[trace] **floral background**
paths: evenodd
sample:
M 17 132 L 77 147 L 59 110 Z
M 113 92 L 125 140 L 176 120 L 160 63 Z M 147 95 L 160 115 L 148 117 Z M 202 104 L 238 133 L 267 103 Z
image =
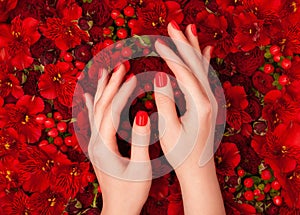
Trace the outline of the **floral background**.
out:
M 215 156 L 218 177 L 223 196 L 227 214 L 300 214 L 300 57 L 300 17 L 300 0 L 176 0 L 172 1 L 152 0 L 50 0 L 41 1 L 21 0 L 1 0 L 0 5 L 0 206 L 0 214 L 99 214 L 102 206 L 101 191 L 90 163 L 78 142 L 89 141 L 75 134 L 74 127 L 79 127 L 82 137 L 90 132 L 86 120 L 86 109 L 82 109 L 76 117 L 72 116 L 72 110 L 84 106 L 84 100 L 72 101 L 73 95 L 77 81 L 91 86 L 90 92 L 94 92 L 96 86 L 97 72 L 84 69 L 90 60 L 101 50 L 117 41 L 136 35 L 154 34 L 167 36 L 166 27 L 171 20 L 175 20 L 183 30 L 186 25 L 196 23 L 201 48 L 210 45 L 214 47 L 211 63 L 222 83 L 226 98 L 227 122 L 223 138 Z M 172 172 L 153 181 L 149 196 L 141 214 L 183 214 L 183 207 L 179 184 L 175 174 Z M 126 62 L 128 74 L 139 73 L 149 70 L 161 70 L 172 74 L 160 58 L 144 57 Z M 144 90 L 148 93 L 141 93 L 131 105 L 131 119 L 135 115 L 136 111 L 142 109 L 152 113 L 156 111 L 150 76 L 148 80 L 144 80 Z M 153 46 L 142 42 L 131 46 L 115 47 L 114 55 L 109 55 L 108 59 L 129 58 L 133 52 L 142 51 L 145 55 L 153 51 Z M 119 136 L 121 154 L 128 157 L 130 144 Z M 120 126 L 119 131 L 124 138 L 130 134 L 131 124 L 125 123 Z M 152 159 L 162 154 L 158 144 L 153 144 L 150 149 Z M 175 99 L 184 107 L 183 95 L 178 88 L 175 92 Z M 218 96 L 218 86 L 213 91 Z M 178 87 L 174 81 L 174 88 Z

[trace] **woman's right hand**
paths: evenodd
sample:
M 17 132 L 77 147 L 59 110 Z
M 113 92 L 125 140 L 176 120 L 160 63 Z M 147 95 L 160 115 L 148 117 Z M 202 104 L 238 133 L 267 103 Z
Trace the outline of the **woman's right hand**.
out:
M 174 102 L 173 93 L 169 78 L 165 73 L 161 72 L 157 73 L 154 81 L 155 91 L 155 98 L 159 116 L 159 125 L 160 141 L 162 149 L 167 159 L 174 169 L 177 175 L 181 186 L 184 203 L 185 214 L 224 214 L 224 208 L 213 159 L 213 143 L 214 129 L 216 117 L 217 105 L 216 101 L 211 91 L 207 77 L 209 64 L 211 47 L 204 49 L 203 54 L 196 54 L 201 52 L 198 43 L 198 39 L 193 25 L 187 26 L 185 35 L 180 31 L 177 24 L 174 21 L 168 24 L 168 32 L 179 52 L 180 57 L 174 53 L 170 47 L 160 40 L 156 41 L 155 46 L 158 53 L 166 62 L 169 67 L 173 72 L 185 97 L 186 103 L 186 111 L 184 115 L 178 118 Z

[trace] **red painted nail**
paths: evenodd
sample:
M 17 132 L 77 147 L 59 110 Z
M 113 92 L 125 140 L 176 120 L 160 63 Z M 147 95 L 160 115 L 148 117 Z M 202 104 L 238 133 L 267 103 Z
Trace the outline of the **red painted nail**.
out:
M 127 76 L 125 82 L 127 82 L 135 75 L 132 73 L 128 75 Z
M 210 56 L 212 56 L 214 49 L 213 45 L 212 47 L 211 45 L 210 52 Z
M 197 29 L 195 24 L 192 24 L 191 26 L 191 30 L 194 36 L 197 36 Z
M 155 79 L 155 83 L 157 87 L 163 87 L 167 85 L 167 77 L 166 73 L 162 72 L 158 72 L 157 74 L 156 72 Z
M 120 68 L 122 64 L 120 63 L 118 63 L 113 70 L 113 72 L 117 72 L 116 71 L 120 69 L 118 68 Z
M 136 124 L 139 126 L 145 126 L 147 124 L 148 120 L 148 116 L 147 112 L 143 111 L 138 111 L 136 115 Z
M 176 21 L 173 20 L 170 22 L 173 28 L 177 30 L 180 30 L 180 28 L 176 22 Z
M 162 44 L 166 46 L 167 46 L 167 43 L 163 40 L 159 38 L 157 38 L 157 41 Z

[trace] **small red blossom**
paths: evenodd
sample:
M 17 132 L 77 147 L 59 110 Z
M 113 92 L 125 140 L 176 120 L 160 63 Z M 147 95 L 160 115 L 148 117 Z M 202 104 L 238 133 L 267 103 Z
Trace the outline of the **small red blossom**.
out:
M 56 46 L 61 50 L 67 50 L 81 44 L 81 41 L 87 41 L 88 37 L 87 33 L 82 30 L 78 27 L 77 22 L 69 20 L 70 19 L 52 18 L 48 18 L 45 25 L 41 26 L 40 27 L 40 31 L 41 30 L 44 36 L 52 40 L 54 40 Z
M 215 155 L 215 161 L 217 169 L 217 173 L 224 176 L 234 176 L 235 174 L 235 170 L 234 170 L 240 162 L 241 158 L 237 146 L 233 143 L 221 143 Z
M 53 99 L 58 98 L 58 101 L 64 105 L 70 107 L 72 104 L 72 99 L 73 95 L 76 85 L 76 77 L 72 76 L 69 69 L 69 64 L 64 62 L 60 62 L 55 65 L 53 64 L 49 64 L 45 66 L 44 70 L 44 74 L 40 76 L 38 86 L 39 87 L 41 96 L 42 96 L 47 99 Z
M 7 24 L 0 24 L 1 31 L 0 32 L 0 61 L 10 61 L 11 65 L 21 70 L 28 67 L 32 64 L 33 60 L 31 56 L 30 50 L 30 46 L 37 42 L 40 37 L 38 30 L 38 26 L 39 22 L 32 18 L 26 18 L 22 21 L 18 15 L 11 21 L 11 25 Z
M 19 136 L 16 130 L 12 128 L 7 128 L 9 129 L 4 129 L 0 130 L 0 164 L 1 162 L 4 166 L 6 165 L 10 165 L 8 164 L 13 163 L 13 161 L 19 154 L 19 150 L 23 149 L 19 139 Z
M 39 140 L 41 133 L 41 129 L 40 125 L 36 123 L 35 118 L 36 115 L 44 110 L 44 104 L 43 100 L 39 97 L 24 95 L 18 100 L 16 104 L 7 104 L 2 108 L 0 108 L 0 125 L 7 128 L 11 127 L 15 128 L 19 135 L 23 138 L 29 143 L 33 143 Z

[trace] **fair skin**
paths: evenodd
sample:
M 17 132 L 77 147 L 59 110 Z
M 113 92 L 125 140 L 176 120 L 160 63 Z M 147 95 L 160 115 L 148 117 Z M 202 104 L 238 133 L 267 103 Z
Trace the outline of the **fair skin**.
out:
M 169 162 L 174 168 L 180 183 L 184 205 L 184 212 L 188 215 L 201 214 L 214 215 L 225 214 L 221 193 L 217 179 L 212 152 L 212 144 L 207 145 L 211 137 L 211 126 L 214 118 L 213 112 L 216 108 L 216 104 L 209 87 L 207 78 L 208 64 L 211 48 L 204 49 L 201 56 L 196 54 L 192 49 L 187 49 L 179 44 L 185 44 L 190 46 L 201 53 L 197 37 L 192 34 L 191 25 L 187 26 L 185 34 L 168 24 L 168 32 L 177 47 L 180 56 L 176 55 L 168 46 L 158 41 L 154 44 L 158 53 L 165 61 L 174 74 L 179 83 L 187 83 L 181 89 L 185 96 L 187 110 L 183 116 L 178 119 L 173 98 L 173 90 L 171 86 L 169 77 L 167 77 L 167 83 L 164 87 L 154 85 L 155 98 L 159 116 L 159 127 L 161 147 Z M 103 206 L 102 215 L 127 214 L 139 214 L 148 196 L 151 184 L 151 166 L 148 151 L 148 146 L 150 138 L 150 122 L 143 126 L 137 125 L 136 120 L 133 124 L 131 158 L 125 162 L 120 162 L 112 159 L 116 169 L 120 170 L 119 178 L 111 175 L 101 169 L 93 162 L 94 168 L 102 190 L 103 200 Z M 110 113 L 113 107 L 117 106 L 113 112 L 118 118 L 137 82 L 136 78 L 132 77 L 122 85 L 122 81 L 125 75 L 125 69 L 122 64 L 109 80 L 103 76 L 94 99 L 89 95 L 85 94 L 92 130 L 92 136 L 90 141 L 89 154 L 93 159 L 103 163 L 107 157 L 107 153 L 100 152 L 106 147 L 117 155 L 119 155 L 116 138 L 116 128 L 120 122 L 111 118 Z M 136 181 L 119 179 L 125 175 L 134 171 L 143 172 L 144 180 Z M 199 160 L 204 152 L 206 160 L 203 165 L 199 166 Z M 134 166 L 133 162 L 143 162 L 143 166 Z M 187 148 L 192 149 L 186 154 L 180 154 Z M 112 101 L 117 97 L 118 104 L 113 106 Z M 101 137 L 100 144 L 96 136 L 95 133 L 99 133 Z M 179 162 L 177 158 L 183 155 L 184 159 Z M 200 127 L 196 124 L 200 122 Z

